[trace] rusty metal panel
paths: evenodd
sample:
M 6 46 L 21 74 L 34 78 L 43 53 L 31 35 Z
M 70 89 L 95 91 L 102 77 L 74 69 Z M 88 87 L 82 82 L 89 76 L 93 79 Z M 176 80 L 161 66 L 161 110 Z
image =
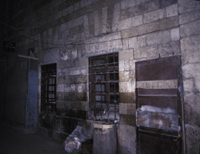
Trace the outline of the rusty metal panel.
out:
M 180 73 L 180 57 L 176 56 L 172 56 L 174 57 L 161 58 L 153 60 L 150 60 L 138 62 L 136 64 L 136 80 L 139 81 L 159 80 L 163 80 L 176 79 L 179 77 Z

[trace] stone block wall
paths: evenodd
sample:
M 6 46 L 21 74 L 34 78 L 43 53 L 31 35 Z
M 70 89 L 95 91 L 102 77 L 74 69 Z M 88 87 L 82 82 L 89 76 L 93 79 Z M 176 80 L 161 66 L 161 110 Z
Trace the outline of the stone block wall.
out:
M 180 37 L 181 37 L 180 43 L 182 58 L 183 83 L 184 97 L 185 122 L 186 134 L 186 152 L 192 154 L 196 154 L 200 152 L 200 138 L 199 136 L 200 124 L 198 119 L 199 115 L 199 104 L 200 96 L 199 91 L 200 93 L 199 84 L 199 74 L 198 76 L 200 66 L 199 59 L 200 54 L 199 50 L 200 48 L 199 44 L 200 38 L 200 32 L 199 28 L 200 20 L 200 2 L 198 1 L 178 0 L 179 10 Z
M 120 120 L 118 130 L 118 153 L 136 153 L 136 119 L 135 115 L 136 105 L 135 87 L 144 87 L 159 88 L 158 83 L 152 83 L 148 85 L 144 83 L 136 83 L 135 78 L 135 62 L 162 57 L 166 57 L 176 55 L 180 55 L 182 60 L 183 86 L 182 93 L 185 111 L 185 118 L 187 153 L 195 153 L 199 147 L 199 138 L 191 134 L 199 129 L 199 98 L 199 51 L 200 2 L 193 0 L 171 0 L 167 1 L 163 0 L 77 0 L 71 1 L 55 0 L 27 1 L 21 0 L 9 5 L 14 8 L 5 22 L 13 27 L 7 27 L 3 35 L 5 39 L 16 42 L 16 53 L 26 55 L 28 54 L 27 49 L 34 48 L 34 54 L 39 60 L 38 112 L 38 129 L 54 137 L 64 139 L 74 129 L 77 124 L 86 123 L 89 99 L 88 76 L 88 57 L 115 52 L 119 52 L 119 85 L 120 99 L 119 108 Z M 48 114 L 40 112 L 40 87 L 41 73 L 40 66 L 46 64 L 57 63 L 57 100 L 56 105 L 57 109 L 57 113 Z M 176 82 L 171 83 L 162 83 L 162 88 L 176 87 Z M 23 64 L 17 63 L 16 67 L 20 68 Z M 14 105 L 14 100 L 9 102 Z M 19 88 L 20 84 L 15 86 Z

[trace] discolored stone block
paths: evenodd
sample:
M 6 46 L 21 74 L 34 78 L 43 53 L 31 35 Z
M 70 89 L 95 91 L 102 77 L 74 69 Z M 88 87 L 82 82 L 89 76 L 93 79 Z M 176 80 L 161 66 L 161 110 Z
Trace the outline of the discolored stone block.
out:
M 120 114 L 120 124 L 123 125 L 136 126 L 136 119 L 135 115 L 130 115 Z
M 120 95 L 120 103 L 135 103 L 135 99 L 136 99 L 135 93 L 129 92 L 130 93 L 126 92 L 127 93 L 121 92 Z

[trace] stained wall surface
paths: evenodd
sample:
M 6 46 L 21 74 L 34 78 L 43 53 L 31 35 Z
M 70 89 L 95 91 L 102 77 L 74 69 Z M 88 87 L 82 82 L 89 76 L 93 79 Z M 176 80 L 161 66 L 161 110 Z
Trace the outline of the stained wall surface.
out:
M 118 153 L 136 153 L 136 92 L 135 63 L 140 61 L 173 56 L 180 56 L 183 82 L 181 89 L 182 102 L 184 111 L 182 116 L 184 123 L 182 129 L 185 128 L 187 153 L 198 153 L 199 151 L 199 108 L 199 50 L 200 2 L 193 0 L 172 0 L 168 1 L 160 0 L 77 0 L 71 1 L 55 0 L 27 1 L 22 0 L 18 1 L 10 1 L 6 4 L 8 9 L 4 21 L 4 31 L 2 37 L 6 40 L 16 43 L 16 50 L 14 54 L 9 53 L 8 62 L 8 78 L 6 104 L 9 107 L 5 118 L 25 124 L 26 97 L 28 84 L 27 59 L 19 58 L 17 54 L 28 55 L 28 48 L 34 48 L 33 56 L 39 59 L 38 71 L 38 99 L 37 103 L 38 107 L 38 131 L 46 134 L 55 138 L 65 139 L 68 134 L 72 132 L 76 125 L 80 124 L 87 128 L 88 132 L 92 132 L 93 121 L 87 118 L 89 109 L 88 64 L 88 57 L 118 52 L 119 56 L 119 90 L 120 94 L 119 111 L 120 117 L 119 126 L 117 131 L 118 137 Z M 57 100 L 56 102 L 57 112 L 53 113 L 45 113 L 40 111 L 41 97 L 41 65 L 57 62 Z M 164 86 L 157 83 L 157 88 Z M 183 138 L 184 134 L 181 129 L 181 134 Z M 165 86 L 170 87 L 167 82 Z

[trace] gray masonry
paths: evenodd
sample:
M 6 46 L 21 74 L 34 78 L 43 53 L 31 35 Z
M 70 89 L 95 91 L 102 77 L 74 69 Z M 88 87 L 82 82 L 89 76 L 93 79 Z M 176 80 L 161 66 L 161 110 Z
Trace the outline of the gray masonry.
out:
M 116 130 L 117 134 L 118 154 L 135 154 L 137 150 L 136 133 L 136 88 L 149 88 L 156 89 L 177 88 L 177 80 L 163 81 L 136 82 L 135 67 L 135 63 L 140 61 L 172 56 L 177 55 L 181 57 L 181 61 L 182 83 L 181 92 L 183 108 L 183 130 L 181 134 L 184 141 L 182 145 L 186 150 L 187 154 L 199 154 L 200 150 L 200 70 L 200 2 L 193 0 L 171 0 L 167 1 L 163 0 L 78 0 L 70 1 L 56 0 L 26 1 L 22 0 L 7 4 L 10 10 L 6 10 L 8 16 L 4 18 L 3 22 L 8 24 L 1 25 L 1 45 L 5 40 L 16 43 L 15 53 L 7 53 L 7 82 L 5 103 L 0 106 L 6 105 L 4 113 L 0 117 L 10 121 L 15 121 L 26 125 L 25 119 L 28 113 L 26 113 L 28 79 L 27 66 L 29 59 L 21 58 L 17 55 L 33 56 L 39 59 L 38 72 L 38 92 L 37 111 L 37 131 L 55 138 L 64 139 L 69 135 L 78 124 L 84 126 L 88 132 L 92 134 L 94 121 L 88 120 L 89 102 L 89 96 L 88 61 L 89 57 L 94 56 L 118 52 L 119 54 L 119 89 L 120 95 L 119 110 L 120 120 Z M 41 112 L 41 66 L 45 64 L 50 64 L 57 63 L 57 88 L 56 113 L 47 113 Z M 29 55 L 29 48 L 34 48 L 33 54 Z M 1 80 L 5 77 L 2 75 Z

